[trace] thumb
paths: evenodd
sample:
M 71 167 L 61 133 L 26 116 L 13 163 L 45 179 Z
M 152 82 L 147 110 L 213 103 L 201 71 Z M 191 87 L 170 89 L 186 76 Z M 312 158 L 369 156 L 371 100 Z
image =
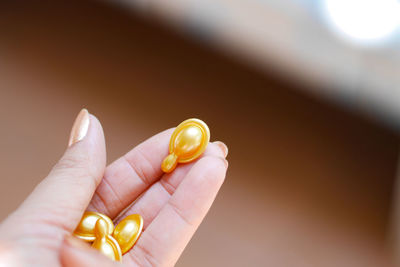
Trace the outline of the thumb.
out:
M 106 161 L 105 143 L 103 131 L 100 122 L 84 108 L 78 115 L 72 128 L 69 145 L 65 153 L 49 174 L 34 190 L 17 211 L 21 213 L 30 222 L 43 222 L 53 224 L 69 231 L 73 231 L 90 201 L 104 173 Z
M 67 236 L 64 240 L 60 250 L 60 261 L 63 267 L 81 267 L 94 266 L 111 267 L 122 266 L 118 263 L 112 261 L 97 251 L 93 249 L 86 243 L 78 239 L 71 236 Z

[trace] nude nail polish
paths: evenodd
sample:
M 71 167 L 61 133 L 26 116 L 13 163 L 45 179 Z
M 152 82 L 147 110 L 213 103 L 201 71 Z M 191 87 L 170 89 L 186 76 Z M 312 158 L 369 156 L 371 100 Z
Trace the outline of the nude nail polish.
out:
M 82 109 L 78 115 L 73 125 L 70 136 L 68 146 L 70 146 L 80 141 L 86 136 L 89 126 L 90 119 L 89 117 L 89 113 L 87 109 Z

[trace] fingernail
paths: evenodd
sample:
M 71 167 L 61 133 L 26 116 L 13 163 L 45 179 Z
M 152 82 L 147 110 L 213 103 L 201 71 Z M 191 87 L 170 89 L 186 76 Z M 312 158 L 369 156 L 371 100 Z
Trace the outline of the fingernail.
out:
M 223 152 L 225 158 L 226 156 L 227 158 L 228 152 L 228 148 L 225 143 L 224 143 L 220 141 L 215 141 L 214 144 L 218 145 L 222 152 Z
M 86 243 L 71 235 L 67 235 L 66 237 L 65 235 L 64 241 L 66 244 L 72 247 L 80 249 L 85 249 L 89 248 L 89 245 Z
M 86 136 L 89 126 L 89 121 L 90 121 L 89 117 L 89 113 L 87 109 L 82 109 L 78 115 L 73 125 L 70 136 L 68 146 L 70 146 L 80 141 Z

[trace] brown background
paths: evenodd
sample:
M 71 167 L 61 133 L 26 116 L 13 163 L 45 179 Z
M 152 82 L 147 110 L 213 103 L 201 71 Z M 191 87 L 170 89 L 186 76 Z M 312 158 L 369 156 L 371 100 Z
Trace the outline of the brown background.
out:
M 157 22 L 150 22 L 136 14 L 103 4 L 88 2 L 5 2 L 0 3 L 0 158 L 1 165 L 0 219 L 5 218 L 46 174 L 65 149 L 71 125 L 80 108 L 86 107 L 102 121 L 106 136 L 109 163 L 149 136 L 175 125 L 188 117 L 197 117 L 206 121 L 210 127 L 213 140 L 223 140 L 229 147 L 230 166 L 226 181 L 212 209 L 179 262 L 177 266 L 380 266 L 384 264 L 392 185 L 395 175 L 399 139 L 395 132 L 375 122 L 299 93 L 300 85 L 270 71 L 261 72 L 174 32 Z

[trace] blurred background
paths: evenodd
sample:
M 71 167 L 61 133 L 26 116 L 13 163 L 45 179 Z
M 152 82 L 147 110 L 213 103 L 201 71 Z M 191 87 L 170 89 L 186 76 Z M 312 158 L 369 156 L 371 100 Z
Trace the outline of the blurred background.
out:
M 202 0 L 40 1 L 0 1 L 0 220 L 14 210 L 48 172 L 66 148 L 70 128 L 79 110 L 84 107 L 99 118 L 105 130 L 109 163 L 145 139 L 190 117 L 197 117 L 207 122 L 211 130 L 211 140 L 222 140 L 228 145 L 230 166 L 226 181 L 206 219 L 185 251 L 177 266 L 394 266 L 393 258 L 400 253 L 396 246 L 396 237 L 400 224 L 397 220 L 396 181 L 399 149 L 400 109 L 400 2 L 395 0 L 250 0 L 246 1 Z

